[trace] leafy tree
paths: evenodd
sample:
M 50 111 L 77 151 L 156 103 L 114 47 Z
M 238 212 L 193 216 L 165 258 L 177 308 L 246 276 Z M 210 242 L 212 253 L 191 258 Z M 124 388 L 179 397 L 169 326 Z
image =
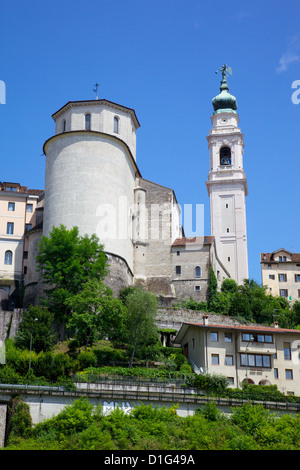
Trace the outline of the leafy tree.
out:
M 120 329 L 123 322 L 125 307 L 119 299 L 114 298 L 112 290 L 106 286 L 100 280 L 92 279 L 86 282 L 81 290 L 78 294 L 71 296 L 66 300 L 66 304 L 70 309 L 72 314 L 67 324 L 67 327 L 75 330 L 75 335 L 79 345 L 85 345 L 85 349 L 88 345 L 92 345 L 95 340 L 100 339 L 106 334 L 115 336 Z
M 37 266 L 42 275 L 43 281 L 46 286 L 44 291 L 46 296 L 44 303 L 55 315 L 56 319 L 61 327 L 61 336 L 64 337 L 64 326 L 69 317 L 71 312 L 71 308 L 67 303 L 71 296 L 78 294 L 82 289 L 83 285 L 90 279 L 103 279 L 107 272 L 105 253 L 103 251 L 103 246 L 99 244 L 99 240 L 94 234 L 89 237 L 88 235 L 80 236 L 78 227 L 74 227 L 68 230 L 65 226 L 61 225 L 60 227 L 54 227 L 48 238 L 43 235 L 39 247 L 39 252 L 37 256 Z
M 238 285 L 235 280 L 230 278 L 227 278 L 223 280 L 221 287 L 221 292 L 225 294 L 228 293 L 234 293 L 238 292 Z
M 30 343 L 33 350 L 37 352 L 50 350 L 54 346 L 56 339 L 53 326 L 54 314 L 50 313 L 47 309 L 31 305 L 28 309 L 24 311 L 21 322 L 15 337 L 16 346 L 23 349 L 30 349 Z
M 208 285 L 208 306 L 210 310 L 212 306 L 213 308 L 213 302 L 214 302 L 216 297 L 218 284 L 217 283 L 217 279 L 214 272 L 213 268 L 211 266 L 210 271 L 210 277 Z
M 126 305 L 127 309 L 125 317 L 123 334 L 124 340 L 128 347 L 131 353 L 129 367 L 132 367 L 134 357 L 138 353 L 142 354 L 146 346 L 148 349 L 148 356 L 152 347 L 155 347 L 158 337 L 158 331 L 155 322 L 155 317 L 157 309 L 157 299 L 155 295 L 140 288 L 137 288 L 126 297 Z

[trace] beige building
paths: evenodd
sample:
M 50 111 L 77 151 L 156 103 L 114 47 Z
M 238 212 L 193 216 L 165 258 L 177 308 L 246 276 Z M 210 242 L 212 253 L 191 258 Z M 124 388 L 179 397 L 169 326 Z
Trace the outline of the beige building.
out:
M 4 182 L 0 184 L 0 291 L 0 310 L 13 309 L 21 299 L 21 288 L 27 271 L 28 247 L 25 235 L 36 225 L 36 209 L 39 197 L 43 190 L 28 189 L 26 186 L 22 186 L 18 183 Z
M 200 371 L 200 373 L 221 374 L 229 379 L 230 386 L 235 388 L 240 387 L 245 382 L 258 385 L 277 385 L 279 391 L 288 395 L 300 396 L 300 362 L 299 358 L 300 344 L 300 330 L 294 330 L 278 328 L 276 323 L 273 327 L 221 324 L 209 324 L 209 315 L 203 315 L 203 323 L 184 323 L 178 333 L 175 342 L 181 345 L 185 354 Z
M 267 292 L 275 296 L 281 296 L 291 301 L 300 300 L 300 253 L 293 253 L 282 248 L 271 253 L 261 253 L 261 262 L 262 284 L 268 288 Z

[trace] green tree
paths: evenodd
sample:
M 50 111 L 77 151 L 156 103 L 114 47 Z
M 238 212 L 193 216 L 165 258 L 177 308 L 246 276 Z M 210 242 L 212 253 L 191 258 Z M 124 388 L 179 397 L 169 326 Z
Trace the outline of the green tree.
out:
M 214 272 L 213 268 L 211 266 L 210 271 L 210 276 L 208 286 L 208 305 L 209 309 L 213 308 L 213 304 L 216 298 L 218 284 L 217 283 L 217 279 Z
M 70 315 L 71 307 L 66 303 L 70 297 L 79 293 L 86 282 L 90 279 L 103 279 L 107 273 L 106 258 L 103 248 L 95 234 L 89 237 L 88 235 L 80 236 L 78 227 L 74 227 L 68 230 L 65 226 L 61 225 L 60 227 L 54 227 L 48 238 L 43 236 L 40 242 L 37 258 L 37 266 L 42 275 L 43 282 L 46 286 L 44 290 L 45 294 L 44 304 L 55 314 L 55 317 L 61 327 L 61 340 L 64 336 L 64 326 Z
M 30 349 L 30 343 L 33 350 L 37 352 L 50 350 L 54 346 L 56 339 L 53 324 L 54 318 L 54 314 L 50 313 L 47 309 L 32 305 L 26 310 L 25 310 L 22 316 L 22 320 L 20 324 L 15 338 L 16 346 L 23 349 Z
M 233 293 L 231 294 L 238 292 L 238 285 L 235 280 L 230 278 L 227 278 L 223 280 L 221 287 L 221 292 L 225 294 L 229 293 Z
M 157 308 L 157 299 L 155 295 L 140 288 L 137 288 L 127 296 L 126 301 L 127 310 L 125 316 L 123 335 L 125 343 L 126 343 L 131 353 L 129 367 L 132 367 L 133 361 L 136 354 L 139 353 L 143 356 L 143 351 L 145 355 L 145 349 L 146 347 L 147 356 L 149 357 L 151 349 L 156 347 L 158 336 L 158 331 L 155 323 L 155 319 Z
M 126 309 L 119 299 L 114 298 L 112 290 L 106 286 L 100 280 L 92 279 L 86 282 L 80 293 L 69 297 L 66 301 L 66 305 L 71 309 L 72 313 L 66 327 L 73 329 L 79 345 L 85 345 L 85 349 L 88 345 L 92 345 L 95 340 L 102 338 L 105 334 L 109 336 L 114 336 L 118 334 L 124 319 L 124 313 Z

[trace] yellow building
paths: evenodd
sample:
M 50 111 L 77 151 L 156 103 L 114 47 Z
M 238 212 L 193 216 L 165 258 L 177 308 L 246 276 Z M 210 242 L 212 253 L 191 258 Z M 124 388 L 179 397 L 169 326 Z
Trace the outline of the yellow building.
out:
M 268 288 L 267 293 L 271 294 L 274 296 L 282 296 L 291 301 L 300 300 L 300 253 L 292 253 L 282 248 L 271 253 L 261 253 L 261 262 L 262 284 Z
M 0 286 L 0 309 L 5 310 L 14 308 L 18 303 L 21 293 L 21 289 L 24 277 L 26 274 L 28 253 L 25 234 L 36 225 L 36 210 L 39 197 L 42 193 L 42 190 L 29 189 L 25 186 L 22 186 L 18 183 L 0 182 Z
M 229 380 L 230 386 L 236 388 L 241 387 L 244 382 L 259 385 L 277 385 L 279 391 L 288 395 L 300 396 L 300 362 L 299 358 L 300 344 L 300 330 L 282 329 L 275 323 L 273 327 L 246 325 L 222 324 L 210 324 L 208 315 L 203 315 L 203 323 L 184 323 L 178 333 L 175 342 L 181 345 L 186 356 L 200 373 L 219 374 L 226 376 Z

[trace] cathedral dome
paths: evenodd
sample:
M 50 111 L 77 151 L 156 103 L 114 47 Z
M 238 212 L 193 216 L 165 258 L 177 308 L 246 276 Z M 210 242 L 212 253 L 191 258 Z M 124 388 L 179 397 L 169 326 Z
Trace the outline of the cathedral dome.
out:
M 236 113 L 237 107 L 237 101 L 235 97 L 229 93 L 229 89 L 226 76 L 224 73 L 222 80 L 220 88 L 220 94 L 213 98 L 212 103 L 214 109 L 214 113 L 218 113 L 226 111 L 228 112 L 232 112 Z

